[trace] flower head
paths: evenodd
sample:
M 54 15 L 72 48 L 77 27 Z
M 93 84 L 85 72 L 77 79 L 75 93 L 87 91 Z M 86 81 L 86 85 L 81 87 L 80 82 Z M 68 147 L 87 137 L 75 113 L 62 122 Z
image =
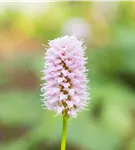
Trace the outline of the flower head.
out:
M 78 38 L 81 39 L 81 38 L 85 39 L 85 40 L 89 38 L 90 40 L 91 36 L 91 25 L 86 22 L 83 18 L 72 18 L 68 20 L 67 21 L 63 26 L 62 31 L 63 29 L 63 33 L 70 35 L 74 35 Z
M 86 106 L 87 106 L 88 99 L 87 84 L 88 81 L 85 73 L 87 71 L 85 66 L 86 62 L 87 59 L 84 57 L 85 53 L 85 48 L 82 46 L 83 42 L 78 40 L 77 40 L 75 36 L 65 36 L 49 41 L 49 48 L 47 48 L 45 56 L 45 66 L 43 72 L 44 72 L 44 76 L 45 77 L 41 78 L 47 82 L 42 85 L 41 91 L 43 92 L 42 97 L 43 95 L 43 105 L 47 107 L 47 109 L 56 111 L 57 115 L 60 114 L 64 114 L 68 116 L 75 117 L 77 116 L 77 112 L 81 111 Z

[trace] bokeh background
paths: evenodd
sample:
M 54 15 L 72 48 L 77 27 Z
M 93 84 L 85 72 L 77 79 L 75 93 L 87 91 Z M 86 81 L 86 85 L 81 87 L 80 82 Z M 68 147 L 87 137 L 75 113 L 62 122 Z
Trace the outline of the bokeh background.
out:
M 45 47 L 41 44 L 47 45 L 47 41 L 66 34 L 71 35 L 75 35 L 80 39 L 84 39 L 87 50 L 86 54 L 88 58 L 88 63 L 87 67 L 89 70 L 88 77 L 90 80 L 90 91 L 92 100 L 89 106 L 89 111 L 80 112 L 77 119 L 69 119 L 67 139 L 67 150 L 135 150 L 135 2 L 76 2 L 70 1 L 68 2 L 55 2 L 33 3 L 0 3 L 0 150 L 60 150 L 62 120 L 60 116 L 54 118 L 55 113 L 41 108 L 40 95 L 40 84 L 43 82 L 39 79 L 43 76 L 42 71 L 44 64 Z

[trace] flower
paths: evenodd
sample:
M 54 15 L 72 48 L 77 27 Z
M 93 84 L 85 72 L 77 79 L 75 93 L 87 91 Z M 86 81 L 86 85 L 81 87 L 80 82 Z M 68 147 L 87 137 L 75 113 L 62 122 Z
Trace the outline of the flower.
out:
M 56 115 L 60 114 L 64 114 L 67 116 L 76 117 L 78 112 L 82 110 L 87 106 L 88 102 L 88 94 L 87 90 L 88 88 L 87 84 L 88 82 L 86 74 L 87 70 L 85 66 L 87 58 L 84 57 L 85 53 L 85 47 L 82 46 L 83 42 L 78 40 L 75 36 L 64 36 L 59 38 L 49 41 L 49 48 L 46 49 L 44 71 L 43 69 L 44 76 L 42 79 L 46 81 L 42 86 L 41 90 L 43 98 L 42 100 L 43 104 L 43 106 L 47 107 L 47 109 L 56 111 Z
M 66 21 L 64 25 L 63 26 L 62 30 L 64 34 L 73 35 L 77 36 L 76 37 L 80 39 L 82 38 L 86 40 L 87 39 L 89 39 L 89 41 L 92 37 L 92 31 L 91 27 L 92 28 L 91 24 L 87 23 L 87 21 L 84 21 L 86 20 L 80 17 L 79 19 L 79 17 L 77 18 L 73 17 L 75 18 L 72 18 Z

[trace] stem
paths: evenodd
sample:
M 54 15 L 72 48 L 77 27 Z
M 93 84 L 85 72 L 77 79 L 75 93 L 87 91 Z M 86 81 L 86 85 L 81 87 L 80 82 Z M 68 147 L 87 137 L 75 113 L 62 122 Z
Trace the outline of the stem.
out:
M 64 116 L 63 114 L 63 126 L 62 133 L 61 146 L 61 150 L 65 150 L 66 146 L 66 138 L 67 124 L 68 119 L 65 114 Z

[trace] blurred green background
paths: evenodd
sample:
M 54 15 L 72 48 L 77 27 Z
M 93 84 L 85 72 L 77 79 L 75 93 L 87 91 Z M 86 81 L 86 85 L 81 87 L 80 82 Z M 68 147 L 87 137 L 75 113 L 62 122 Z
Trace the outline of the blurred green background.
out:
M 55 113 L 41 108 L 40 95 L 40 84 L 42 83 L 40 79 L 43 75 L 41 71 L 44 65 L 43 59 L 45 52 L 43 44 L 47 45 L 47 41 L 66 34 L 70 35 L 73 34 L 80 38 L 84 39 L 87 49 L 88 64 L 87 67 L 89 70 L 88 76 L 90 80 L 90 91 L 92 100 L 89 106 L 89 111 L 84 111 L 80 113 L 76 119 L 69 119 L 67 142 L 67 150 L 135 150 L 135 2 L 76 2 L 71 1 L 67 2 L 56 2 L 34 3 L 0 3 L 0 150 L 60 150 L 61 133 L 62 121 L 60 116 L 54 118 Z

